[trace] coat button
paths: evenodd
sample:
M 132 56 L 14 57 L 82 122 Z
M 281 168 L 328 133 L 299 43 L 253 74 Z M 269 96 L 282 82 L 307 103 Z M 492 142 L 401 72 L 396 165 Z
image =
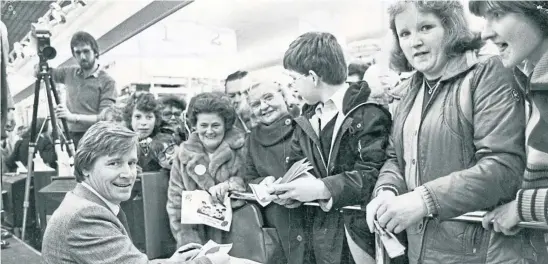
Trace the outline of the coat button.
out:
M 358 128 L 361 128 L 362 126 L 362 124 L 360 123 L 359 124 L 358 123 L 356 127 Z
M 286 119 L 285 121 L 285 125 L 290 125 L 291 124 L 291 120 L 290 119 Z
M 422 230 L 423 226 L 423 223 L 422 222 L 418 224 L 418 229 L 421 230 Z
M 301 235 L 299 235 L 295 238 L 300 242 L 303 240 Z
M 416 164 L 416 160 L 414 159 L 412 159 L 412 164 L 415 165 Z

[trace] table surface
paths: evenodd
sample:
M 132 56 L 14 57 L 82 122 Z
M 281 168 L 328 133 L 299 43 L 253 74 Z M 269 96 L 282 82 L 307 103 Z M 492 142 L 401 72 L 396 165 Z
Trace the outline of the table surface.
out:
M 17 237 L 14 236 L 5 240 L 11 244 L 6 248 L 1 250 L 0 254 L 1 254 L 2 263 L 7 264 L 19 264 L 23 263 L 28 264 L 40 264 L 41 255 L 38 251 L 23 242 Z

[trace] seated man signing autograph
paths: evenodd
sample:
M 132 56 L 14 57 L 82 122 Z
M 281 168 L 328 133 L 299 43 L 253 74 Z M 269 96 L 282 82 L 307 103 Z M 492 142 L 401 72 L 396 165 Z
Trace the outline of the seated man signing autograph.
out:
M 73 263 L 116 264 L 173 263 L 198 264 L 221 264 L 230 263 L 230 258 L 227 254 L 218 252 L 189 261 L 198 254 L 201 248 L 200 244 L 188 244 L 181 247 L 170 259 L 156 260 L 150 260 L 134 246 L 131 240 L 125 214 L 120 207 L 120 203 L 129 199 L 137 174 L 137 154 L 138 138 L 136 133 L 114 122 L 102 121 L 90 127 L 81 140 L 75 156 L 75 173 L 78 184 L 71 192 L 67 193 L 59 208 L 55 211 L 49 221 L 43 238 L 42 251 L 42 264 L 64 264 Z

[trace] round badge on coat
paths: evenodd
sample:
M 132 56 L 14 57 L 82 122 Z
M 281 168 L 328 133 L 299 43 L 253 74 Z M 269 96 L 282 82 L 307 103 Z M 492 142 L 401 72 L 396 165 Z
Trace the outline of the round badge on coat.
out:
M 200 176 L 205 174 L 206 172 L 206 167 L 204 165 L 200 164 L 194 167 L 196 168 L 194 170 L 197 175 L 201 175 Z
M 285 125 L 290 125 L 291 124 L 291 120 L 290 119 L 286 119 L 285 121 Z

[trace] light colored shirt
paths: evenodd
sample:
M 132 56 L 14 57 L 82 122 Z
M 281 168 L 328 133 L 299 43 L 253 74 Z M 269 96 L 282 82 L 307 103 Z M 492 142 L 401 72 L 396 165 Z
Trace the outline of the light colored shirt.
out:
M 335 117 L 340 118 L 344 118 L 343 109 L 343 101 L 344 97 L 349 87 L 348 85 L 344 88 L 338 89 L 327 101 L 319 104 L 316 108 L 316 113 L 310 120 L 314 128 L 319 127 L 318 125 L 314 126 L 314 122 L 316 125 L 319 119 L 321 126 L 317 132 L 318 136 L 320 131 L 324 129 L 327 123 Z M 326 212 L 330 211 L 333 205 L 333 197 L 328 200 L 319 201 L 320 206 L 322 210 Z M 333 130 L 333 139 L 336 138 L 337 133 L 340 128 L 336 126 L 343 123 L 336 121 L 336 125 Z
M 120 210 L 120 206 L 115 204 L 111 202 L 106 199 L 101 195 L 92 187 L 88 184 L 84 182 L 81 182 L 82 186 L 83 186 L 89 190 L 101 199 L 115 215 L 119 215 L 118 214 Z

